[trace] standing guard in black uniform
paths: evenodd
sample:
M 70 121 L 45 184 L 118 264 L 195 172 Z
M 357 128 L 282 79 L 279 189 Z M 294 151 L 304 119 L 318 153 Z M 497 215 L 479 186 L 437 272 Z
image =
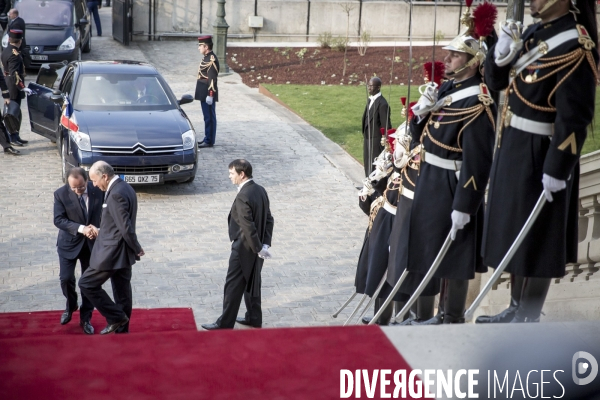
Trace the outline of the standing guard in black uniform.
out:
M 390 238 L 390 250 L 386 282 L 382 290 L 382 296 L 387 298 L 405 270 L 406 264 L 407 248 L 399 245 L 402 241 L 402 237 L 409 234 L 408 229 L 407 218 L 410 214 L 417 182 L 420 160 L 421 146 L 419 142 L 414 140 L 408 128 L 414 116 L 412 108 L 417 102 L 412 102 L 406 106 L 407 99 L 401 98 L 403 106 L 402 113 L 404 117 L 408 109 L 407 122 L 396 131 L 396 141 L 394 154 L 394 165 L 398 168 L 402 168 L 403 174 L 403 181 L 402 196 L 398 202 L 398 207 Z M 411 309 L 412 313 L 399 325 L 410 325 L 414 322 L 423 322 L 433 317 L 435 297 L 440 291 L 440 280 L 434 278 L 427 286 Z M 412 272 L 405 279 L 394 298 L 397 304 L 398 313 L 423 279 L 423 275 Z M 425 83 L 434 82 L 437 86 L 441 85 L 445 72 L 444 64 L 440 62 L 427 62 L 423 67 Z
M 216 137 L 217 122 L 216 115 L 216 103 L 218 99 L 217 81 L 219 72 L 219 62 L 217 57 L 212 50 L 213 44 L 211 35 L 198 37 L 198 48 L 203 57 L 198 68 L 197 81 L 195 95 L 195 99 L 200 101 L 203 113 L 205 125 L 205 137 L 199 144 L 200 148 L 208 148 L 213 147 Z
M 482 35 L 477 19 L 473 21 L 468 8 L 463 19 L 468 27 L 467 31 L 454 39 L 445 49 L 449 51 L 444 60 L 446 76 L 452 79 L 441 85 L 438 92 L 435 84 L 431 83 L 421 90 L 423 95 L 413 110 L 416 116 L 411 122 L 411 130 L 414 139 L 420 141 L 423 147 L 419 179 L 410 213 L 406 218 L 408 226 L 408 235 L 404 235 L 400 244 L 407 249 L 406 270 L 426 275 L 450 231 L 453 242 L 433 277 L 447 280 L 446 291 L 438 315 L 422 324 L 462 323 L 469 281 L 474 278 L 476 272 L 487 272 L 481 257 L 481 237 L 483 226 L 483 200 L 492 162 L 496 108 L 479 72 L 487 49 L 485 41 L 475 38 L 490 35 L 489 31 Z M 481 3 L 476 13 L 484 16 L 492 30 L 496 11 L 492 3 Z
M 504 25 L 498 42 L 487 56 L 485 75 L 486 81 L 493 90 L 506 90 L 506 102 L 502 112 L 502 125 L 491 175 L 482 250 L 486 265 L 497 267 L 522 228 L 543 190 L 548 201 L 505 270 L 511 273 L 511 301 L 508 309 L 495 316 L 480 316 L 477 323 L 512 322 L 538 322 L 552 278 L 559 278 L 565 275 L 566 263 L 576 262 L 577 256 L 579 192 L 579 158 L 594 111 L 598 56 L 597 47 L 596 0 L 531 0 L 531 15 L 542 20 L 527 29 L 521 37 L 518 23 L 507 21 Z
M 0 146 L 2 146 L 4 153 L 12 155 L 20 155 L 21 153 L 17 150 L 12 147 L 10 141 L 10 136 L 3 122 L 0 120 Z M 0 74 L 0 90 L 5 104 L 8 104 L 10 101 L 10 97 L 7 85 L 3 74 Z
M 23 31 L 16 29 L 9 30 L 9 45 L 3 51 L 1 57 L 2 66 L 6 83 L 9 93 L 10 100 L 16 102 L 20 107 L 22 98 L 32 93 L 31 89 L 25 87 L 24 82 L 24 66 L 23 59 L 18 49 L 23 38 Z M 18 146 L 22 146 L 29 141 L 21 139 L 19 133 L 21 122 L 21 118 L 19 118 L 18 130 L 10 132 L 11 139 L 11 143 Z

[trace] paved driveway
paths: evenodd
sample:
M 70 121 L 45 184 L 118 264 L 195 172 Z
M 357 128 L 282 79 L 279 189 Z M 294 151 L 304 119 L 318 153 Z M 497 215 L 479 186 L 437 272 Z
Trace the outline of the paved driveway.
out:
M 232 159 L 245 157 L 253 164 L 255 180 L 266 188 L 270 196 L 275 223 L 273 245 L 274 258 L 266 262 L 263 271 L 263 305 L 265 326 L 298 326 L 340 324 L 344 319 L 333 320 L 330 315 L 353 291 L 354 270 L 368 220 L 358 208 L 355 184 L 363 168 L 312 128 L 287 110 L 242 84 L 237 74 L 219 80 L 220 101 L 217 105 L 218 127 L 215 148 L 200 151 L 198 175 L 192 184 L 172 184 L 150 187 L 137 187 L 139 206 L 137 232 L 147 255 L 133 269 L 134 307 L 192 307 L 198 324 L 215 320 L 220 313 L 230 245 L 227 234 L 227 216 L 236 191 L 227 178 L 227 165 Z M 55 144 L 30 131 L 25 101 L 22 137 L 31 141 L 20 158 L 0 155 L 0 311 L 63 310 L 65 302 L 60 289 L 58 263 L 55 245 L 57 231 L 52 222 L 52 192 L 61 186 L 59 158 Z M 130 59 L 150 62 L 160 70 L 177 96 L 194 92 L 199 55 L 194 41 L 135 42 L 127 49 L 110 37 L 110 8 L 102 8 L 105 36 L 93 39 L 93 50 L 85 59 Z M 203 120 L 199 102 L 183 106 L 202 138 Z M 35 71 L 30 71 L 30 78 L 35 79 Z

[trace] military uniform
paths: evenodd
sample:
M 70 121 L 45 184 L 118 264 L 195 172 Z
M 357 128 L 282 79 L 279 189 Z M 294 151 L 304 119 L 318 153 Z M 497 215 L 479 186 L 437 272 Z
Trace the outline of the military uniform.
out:
M 195 94 L 195 99 L 200 101 L 204 117 L 205 127 L 205 137 L 202 142 L 208 147 L 214 145 L 216 134 L 217 123 L 216 114 L 216 103 L 218 100 L 218 91 L 217 84 L 219 69 L 219 62 L 215 54 L 211 49 L 203 58 L 200 63 L 198 70 Z M 212 36 L 203 36 L 198 38 L 199 44 L 204 44 L 212 46 Z M 212 100 L 212 104 L 207 103 L 208 98 Z
M 2 52 L 0 57 L 6 83 L 6 88 L 2 87 L 3 98 L 7 98 L 4 91 L 8 89 L 8 98 L 20 105 L 22 99 L 26 96 L 22 89 L 25 89 L 24 80 L 24 65 L 22 56 L 17 47 L 10 43 Z M 19 137 L 19 131 L 14 132 L 10 132 L 11 136 L 11 141 L 18 144 L 27 143 Z M 12 29 L 9 32 L 9 37 L 19 39 L 23 37 L 23 31 Z M 21 117 L 19 114 L 19 121 L 18 125 L 20 131 Z
M 543 190 L 542 178 L 544 174 L 566 182 L 566 189 L 552 194 L 553 201 L 544 205 L 541 213 L 505 270 L 518 277 L 526 277 L 521 300 L 521 289 L 513 293 L 514 307 L 509 316 L 502 321 L 482 321 L 487 322 L 506 322 L 514 314 L 518 322 L 538 320 L 551 278 L 564 277 L 566 263 L 577 262 L 579 163 L 580 152 L 586 137 L 586 131 L 594 115 L 595 88 L 598 57 L 586 28 L 577 24 L 571 12 L 553 21 L 534 24 L 525 31 L 522 37 L 524 45 L 519 55 L 506 66 L 500 67 L 496 64 L 493 51 L 489 51 L 485 74 L 486 82 L 495 90 L 506 90 L 506 104 L 502 112 L 502 128 L 492 168 L 482 252 L 486 265 L 497 267 L 527 220 Z M 521 67 L 521 56 L 530 52 L 540 58 Z

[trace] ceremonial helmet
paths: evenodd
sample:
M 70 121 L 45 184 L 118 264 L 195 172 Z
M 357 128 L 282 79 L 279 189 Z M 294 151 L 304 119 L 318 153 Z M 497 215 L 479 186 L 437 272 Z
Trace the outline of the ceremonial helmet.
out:
M 466 0 L 467 8 L 461 19 L 462 24 L 467 27 L 460 35 L 453 39 L 448 46 L 443 47 L 444 50 L 454 51 L 468 54 L 473 57 L 461 67 L 458 68 L 447 75 L 451 76 L 464 70 L 477 63 L 482 65 L 488 50 L 488 45 L 485 39 L 491 35 L 495 35 L 494 27 L 497 15 L 497 11 L 496 6 L 489 2 L 485 1 L 475 8 L 472 14 L 470 8 L 473 0 Z

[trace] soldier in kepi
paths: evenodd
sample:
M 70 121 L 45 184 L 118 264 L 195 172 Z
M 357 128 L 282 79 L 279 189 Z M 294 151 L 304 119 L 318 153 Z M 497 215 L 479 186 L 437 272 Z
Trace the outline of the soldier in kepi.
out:
M 485 72 L 486 81 L 493 90 L 506 90 L 506 102 L 501 115 L 502 123 L 491 173 L 482 250 L 486 265 L 497 267 L 521 230 L 543 191 L 547 202 L 505 270 L 511 273 L 511 295 L 510 306 L 498 315 L 478 317 L 477 323 L 518 322 L 538 322 L 552 278 L 559 278 L 565 275 L 566 264 L 577 261 L 579 174 L 579 158 L 594 111 L 598 56 L 597 43 L 596 0 L 531 0 L 531 15 L 541 21 L 529 27 L 521 36 L 519 23 L 508 21 L 503 24 L 498 43 L 488 53 Z
M 213 147 L 215 141 L 217 124 L 216 113 L 216 103 L 218 100 L 217 81 L 219 70 L 219 62 L 216 55 L 212 50 L 213 44 L 211 35 L 198 37 L 198 48 L 203 58 L 200 63 L 198 70 L 195 99 L 200 101 L 204 117 L 205 127 L 205 137 L 199 144 L 199 148 L 206 148 Z
M 425 276 L 450 233 L 453 241 L 433 278 L 443 279 L 446 289 L 437 315 L 421 324 L 447 324 L 464 322 L 464 313 L 469 281 L 475 277 L 475 273 L 487 270 L 480 255 L 481 233 L 483 225 L 483 201 L 493 156 L 494 132 L 496 109 L 480 72 L 487 48 L 484 38 L 492 33 L 478 29 L 478 18 L 473 21 L 468 8 L 464 18 L 469 28 L 443 49 L 448 51 L 444 60 L 446 76 L 451 79 L 442 84 L 438 91 L 435 83 L 431 82 L 419 90 L 424 94 L 413 108 L 415 115 L 411 123 L 411 131 L 415 140 L 419 140 L 423 147 L 418 180 L 410 213 L 407 217 L 408 235 L 403 236 L 400 245 L 407 249 L 406 270 Z M 492 3 L 483 3 L 478 7 L 484 7 L 478 15 L 486 15 L 487 22 L 496 11 Z M 494 26 L 492 17 L 489 26 Z
M 23 30 L 11 29 L 9 32 L 9 44 L 3 51 L 1 57 L 2 66 L 9 93 L 9 99 L 20 107 L 21 101 L 25 96 L 25 94 L 29 95 L 32 91 L 24 86 L 24 64 L 23 59 L 18 49 L 23 38 Z M 29 141 L 21 138 L 19 134 L 21 121 L 21 117 L 19 113 L 17 126 L 7 125 L 9 132 L 12 145 L 21 146 Z M 12 109 L 9 104 L 8 109 Z

